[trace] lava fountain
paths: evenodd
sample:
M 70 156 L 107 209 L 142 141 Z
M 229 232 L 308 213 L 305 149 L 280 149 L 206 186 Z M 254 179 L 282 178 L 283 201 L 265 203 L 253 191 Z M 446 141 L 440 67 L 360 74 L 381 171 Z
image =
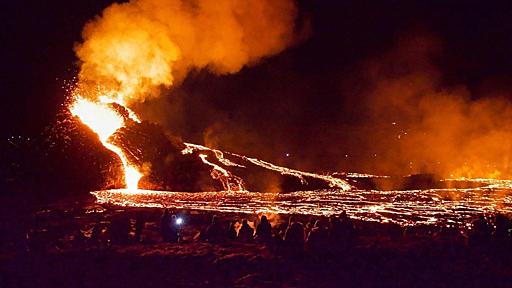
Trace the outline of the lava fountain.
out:
M 147 99 L 158 97 L 161 88 L 169 88 L 185 78 L 189 71 L 205 69 L 217 75 L 236 73 L 246 66 L 256 64 L 259 60 L 279 53 L 294 43 L 294 38 L 304 32 L 296 27 L 298 11 L 294 0 L 247 0 L 243 1 L 221 0 L 216 1 L 200 0 L 191 2 L 179 0 L 134 0 L 122 3 L 115 3 L 106 8 L 100 15 L 87 23 L 82 32 L 83 41 L 74 47 L 80 62 L 80 70 L 70 109 L 71 113 L 97 133 L 104 146 L 116 154 L 122 162 L 127 189 L 136 189 L 142 175 L 141 171 L 114 142 L 111 138 L 119 129 L 125 126 L 125 118 L 111 106 L 113 102 L 124 107 L 132 120 L 139 122 L 138 117 L 128 108 Z M 228 183 L 224 180 L 231 175 L 202 156 L 201 160 L 213 168 L 212 175 L 227 185 L 225 189 L 244 190 L 240 183 Z
M 98 135 L 101 142 L 105 147 L 116 154 L 122 162 L 124 176 L 126 188 L 129 190 L 137 190 L 139 179 L 143 176 L 136 166 L 130 163 L 121 148 L 111 143 L 110 139 L 113 134 L 125 125 L 124 118 L 116 111 L 110 105 L 115 102 L 111 99 L 102 97 L 100 102 L 94 102 L 81 97 L 80 95 L 75 95 L 72 103 L 69 108 L 72 115 L 77 117 L 86 125 L 90 128 Z M 130 113 L 130 118 L 136 122 L 140 122 L 134 113 Z

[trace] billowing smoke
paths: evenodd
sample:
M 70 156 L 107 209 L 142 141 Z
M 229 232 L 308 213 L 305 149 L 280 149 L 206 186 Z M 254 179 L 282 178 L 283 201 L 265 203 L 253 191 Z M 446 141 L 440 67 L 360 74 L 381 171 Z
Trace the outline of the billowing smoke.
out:
M 360 92 L 352 92 L 354 105 L 360 105 L 364 109 L 358 109 L 364 121 L 351 136 L 348 141 L 359 142 L 361 147 L 369 153 L 371 160 L 362 160 L 361 165 L 364 171 L 376 171 L 388 174 L 436 173 L 445 177 L 511 177 L 510 165 L 512 130 L 512 105 L 505 99 L 506 94 L 497 93 L 495 88 L 483 93 L 472 91 L 467 86 L 448 84 L 443 81 L 443 73 L 434 62 L 442 53 L 442 43 L 435 36 L 420 34 L 404 35 L 392 50 L 379 57 L 366 61 L 361 67 L 360 72 L 354 81 L 349 81 L 345 88 Z
M 285 157 L 280 164 L 313 171 L 334 169 L 384 174 L 436 173 L 444 177 L 511 177 L 510 160 L 512 132 L 512 107 L 502 93 L 489 89 L 485 92 L 478 92 L 463 85 L 446 83 L 442 68 L 436 61 L 443 53 L 442 41 L 430 35 L 413 32 L 402 36 L 392 50 L 365 61 L 339 77 L 338 81 L 318 82 L 336 86 L 325 90 L 339 95 L 339 115 L 331 118 L 326 115 L 321 123 L 301 118 L 307 101 L 301 101 L 316 93 L 308 75 L 301 75 L 289 69 L 267 69 L 278 79 L 292 79 L 292 85 L 265 82 L 268 89 L 255 89 L 252 102 L 236 104 L 235 114 L 204 101 L 211 89 L 203 87 L 195 93 L 205 95 L 191 97 L 190 90 L 177 91 L 171 106 L 155 101 L 139 109 L 145 119 L 163 123 L 174 131 L 180 128 L 201 134 L 207 145 L 274 161 L 290 149 L 294 157 Z M 216 74 L 234 73 L 264 57 L 277 54 L 293 43 L 296 32 L 294 26 L 298 12 L 293 0 L 221 0 L 217 1 L 199 0 L 134 0 L 127 3 L 112 5 L 84 28 L 82 43 L 75 47 L 81 62 L 79 87 L 94 97 L 98 97 L 97 89 L 115 94 L 119 102 L 131 106 L 159 95 L 160 88 L 179 84 L 191 70 L 206 69 Z M 267 118 L 262 116 L 261 99 L 254 95 L 265 91 L 264 97 L 280 104 L 265 108 Z M 247 91 L 241 88 L 230 93 L 246 97 Z
M 83 43 L 77 45 L 75 49 L 81 63 L 81 70 L 79 76 L 79 87 L 83 90 L 82 94 L 98 95 L 97 91 L 105 93 L 115 93 L 119 103 L 129 104 L 158 95 L 159 88 L 168 87 L 182 80 L 191 69 L 200 69 L 205 68 L 217 74 L 234 73 L 240 70 L 243 66 L 253 64 L 263 57 L 279 53 L 292 42 L 297 11 L 293 0 L 220 0 L 216 1 L 202 0 L 133 0 L 126 3 L 112 5 L 104 10 L 102 15 L 87 24 L 83 31 Z

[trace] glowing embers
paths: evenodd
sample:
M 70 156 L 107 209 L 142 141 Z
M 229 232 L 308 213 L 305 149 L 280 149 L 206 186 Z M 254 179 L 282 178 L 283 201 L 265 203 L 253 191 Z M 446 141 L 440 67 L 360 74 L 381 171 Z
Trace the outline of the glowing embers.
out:
M 345 191 L 340 189 L 312 191 L 301 191 L 277 194 L 273 193 L 247 192 L 202 192 L 194 193 L 139 190 L 135 192 L 128 192 L 122 189 L 116 190 L 108 190 L 92 192 L 96 197 L 98 203 L 137 207 L 158 207 L 240 213 L 270 213 L 285 214 L 326 215 L 338 214 L 345 210 L 352 218 L 368 221 L 388 222 L 403 225 L 430 224 L 463 225 L 477 215 L 494 212 L 512 213 L 512 190 L 508 189 L 484 187 L 486 188 L 456 189 L 439 189 L 404 191 L 354 190 Z
M 110 139 L 113 134 L 121 128 L 125 126 L 125 119 L 114 108 L 112 104 L 116 100 L 110 101 L 106 97 L 100 98 L 102 102 L 94 102 L 81 97 L 80 95 L 75 95 L 74 102 L 70 105 L 69 109 L 73 116 L 77 116 L 82 122 L 90 128 L 98 135 L 101 142 L 106 148 L 118 155 L 122 163 L 125 182 L 128 189 L 132 190 L 136 190 L 139 181 L 142 175 L 136 166 L 130 163 L 121 148 L 111 143 Z M 126 109 L 130 113 L 130 117 L 133 120 L 138 120 L 132 118 L 134 114 L 130 110 Z

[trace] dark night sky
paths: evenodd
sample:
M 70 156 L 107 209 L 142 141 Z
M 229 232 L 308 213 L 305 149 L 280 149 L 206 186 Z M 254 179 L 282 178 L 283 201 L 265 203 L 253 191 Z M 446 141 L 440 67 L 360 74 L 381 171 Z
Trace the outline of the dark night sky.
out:
M 239 148 L 244 145 L 255 147 L 259 145 L 280 146 L 278 154 L 288 149 L 295 153 L 304 145 L 315 146 L 310 139 L 318 133 L 325 134 L 325 129 L 332 129 L 332 123 L 349 124 L 362 121 L 353 111 L 353 102 L 347 101 L 342 85 L 364 61 L 381 55 L 392 48 L 399 37 L 421 32 L 430 35 L 441 43 L 442 49 L 433 60 L 442 74 L 441 81 L 447 85 L 463 85 L 471 91 L 476 91 L 489 82 L 508 91 L 512 70 L 512 6 L 482 0 L 475 4 L 464 1 L 299 1 L 300 12 L 311 19 L 312 33 L 309 39 L 279 55 L 264 61 L 259 66 L 245 69 L 237 75 L 213 76 L 205 72 L 197 72 L 190 75 L 181 86 L 161 100 L 182 110 L 184 116 L 160 120 L 164 125 L 192 141 L 200 142 L 208 130 L 220 119 L 222 129 L 232 129 L 234 135 L 244 134 L 244 141 L 234 141 L 233 145 L 217 145 L 243 152 L 258 154 L 258 148 Z M 30 135 L 36 134 L 53 120 L 64 98 L 63 79 L 71 79 L 77 70 L 72 44 L 80 39 L 80 32 L 84 23 L 109 5 L 110 1 L 55 1 L 12 1 L 2 7 L 2 32 L 1 118 L 1 135 L 17 134 Z

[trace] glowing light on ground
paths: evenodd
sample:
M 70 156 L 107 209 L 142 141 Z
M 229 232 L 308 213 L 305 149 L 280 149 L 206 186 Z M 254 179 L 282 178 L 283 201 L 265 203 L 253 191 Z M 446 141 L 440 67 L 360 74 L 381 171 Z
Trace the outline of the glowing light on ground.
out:
M 199 210 L 232 213 L 242 213 L 255 214 L 259 213 L 276 214 L 299 214 L 323 216 L 338 214 L 345 210 L 352 218 L 368 221 L 395 223 L 403 226 L 425 224 L 464 225 L 478 214 L 495 212 L 512 213 L 512 190 L 503 186 L 498 189 L 495 185 L 498 180 L 492 180 L 489 186 L 467 189 L 436 189 L 404 191 L 354 190 L 345 191 L 340 189 L 312 191 L 301 191 L 279 194 L 241 191 L 243 192 L 200 192 L 194 193 L 139 190 L 134 193 L 123 189 L 97 191 L 92 193 L 100 204 L 105 204 L 135 207 L 148 207 Z

